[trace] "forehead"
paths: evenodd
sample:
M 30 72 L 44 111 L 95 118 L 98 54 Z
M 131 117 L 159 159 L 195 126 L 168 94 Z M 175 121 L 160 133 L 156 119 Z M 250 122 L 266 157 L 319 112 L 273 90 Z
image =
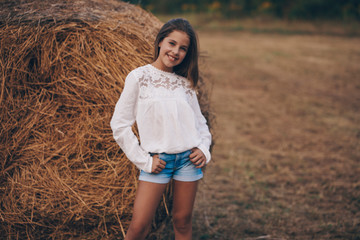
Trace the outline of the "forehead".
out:
M 181 45 L 189 46 L 190 42 L 189 36 L 185 32 L 176 30 L 172 32 L 165 38 L 167 38 L 175 41 Z

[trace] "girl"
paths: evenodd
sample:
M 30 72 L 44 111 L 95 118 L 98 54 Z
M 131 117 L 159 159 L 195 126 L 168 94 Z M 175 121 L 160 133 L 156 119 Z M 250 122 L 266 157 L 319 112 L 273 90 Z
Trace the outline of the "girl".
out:
M 132 220 L 125 239 L 144 239 L 150 229 L 151 222 L 166 186 L 170 179 L 174 178 L 173 215 L 173 223 L 176 240 L 191 239 L 192 231 L 192 213 L 198 182 L 203 176 L 202 169 L 211 159 L 210 153 L 211 135 L 205 119 L 201 113 L 195 90 L 198 79 L 198 55 L 197 36 L 188 21 L 184 19 L 173 19 L 166 23 L 160 30 L 155 41 L 155 47 L 154 62 L 131 71 L 125 81 L 125 85 L 121 96 L 116 105 L 111 122 L 114 138 L 128 158 L 140 169 L 139 183 L 135 200 Z M 136 120 L 141 144 L 133 133 L 131 128 Z

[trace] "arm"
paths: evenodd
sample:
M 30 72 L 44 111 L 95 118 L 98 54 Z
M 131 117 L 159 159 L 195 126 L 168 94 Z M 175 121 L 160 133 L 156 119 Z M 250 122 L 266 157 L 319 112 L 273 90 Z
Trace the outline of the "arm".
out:
M 192 155 L 191 153 L 190 157 L 193 163 L 199 167 L 203 167 L 205 164 L 205 162 L 201 161 L 201 159 L 205 158 L 206 160 L 206 164 L 211 160 L 211 156 L 210 151 L 209 151 L 212 139 L 207 122 L 204 116 L 202 115 L 198 100 L 195 91 L 193 91 L 193 93 L 191 97 L 190 103 L 195 115 L 196 121 L 196 126 L 201 137 L 201 142 L 197 147 L 197 149 L 196 148 L 192 150 Z M 197 150 L 201 150 L 201 152 L 197 151 Z
M 114 113 L 110 123 L 115 141 L 116 141 L 128 158 L 131 161 L 140 169 L 150 173 L 152 170 L 152 158 L 149 153 L 148 153 L 142 149 L 137 138 L 133 132 L 131 128 L 135 121 L 136 117 L 137 99 L 138 99 L 139 89 L 138 82 L 133 72 L 131 72 L 127 77 L 125 81 L 125 85 L 121 95 L 115 107 Z

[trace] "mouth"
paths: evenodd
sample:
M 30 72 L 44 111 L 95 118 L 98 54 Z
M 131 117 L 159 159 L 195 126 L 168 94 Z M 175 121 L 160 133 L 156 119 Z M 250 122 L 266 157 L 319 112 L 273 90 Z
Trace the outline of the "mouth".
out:
M 175 57 L 174 57 L 170 55 L 168 55 L 168 57 L 170 60 L 171 61 L 175 61 L 179 58 Z

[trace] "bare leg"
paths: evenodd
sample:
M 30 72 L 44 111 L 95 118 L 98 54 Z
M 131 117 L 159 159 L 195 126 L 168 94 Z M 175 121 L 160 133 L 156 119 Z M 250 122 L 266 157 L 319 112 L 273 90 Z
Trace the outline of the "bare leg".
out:
M 140 181 L 138 187 L 134 204 L 133 214 L 131 222 L 127 233 L 125 239 L 130 240 L 134 239 L 137 240 L 145 239 L 150 229 L 151 223 L 161 198 L 167 184 L 160 184 L 142 181 Z
M 198 181 L 192 182 L 188 182 L 174 181 L 174 189 L 173 212 L 173 218 L 175 237 L 176 240 L 192 240 L 192 213 L 197 189 Z

